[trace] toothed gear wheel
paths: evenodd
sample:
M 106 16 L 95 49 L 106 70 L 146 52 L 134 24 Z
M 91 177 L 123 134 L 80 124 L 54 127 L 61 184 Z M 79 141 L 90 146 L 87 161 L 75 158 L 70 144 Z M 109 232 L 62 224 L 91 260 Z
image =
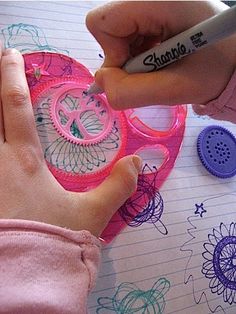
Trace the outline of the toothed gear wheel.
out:
M 202 163 L 207 170 L 212 174 L 218 177 L 223 178 L 228 178 L 233 177 L 236 173 L 236 161 L 235 157 L 236 151 L 236 139 L 232 133 L 227 129 L 223 127 L 217 125 L 213 125 L 207 127 L 199 134 L 197 142 L 197 149 L 199 157 Z
M 64 137 L 68 141 L 75 144 L 86 145 L 96 144 L 104 140 L 111 131 L 114 121 L 113 113 L 108 106 L 104 97 L 100 95 L 87 95 L 80 83 L 72 80 L 70 80 L 58 86 L 59 81 L 55 86 L 51 86 L 51 88 L 55 88 L 50 108 L 50 116 L 54 126 L 60 135 Z
M 85 92 L 89 86 L 76 78 L 67 77 L 67 78 L 56 79 L 42 84 L 31 93 L 36 125 L 45 158 L 52 173 L 58 178 L 59 182 L 77 182 L 76 176 L 86 177 L 86 180 L 92 180 L 92 176 L 96 176 L 95 179 L 102 178 L 111 170 L 117 160 L 125 155 L 125 150 L 127 137 L 126 120 L 124 113 L 112 111 L 109 106 L 104 95 L 94 96 L 88 96 Z

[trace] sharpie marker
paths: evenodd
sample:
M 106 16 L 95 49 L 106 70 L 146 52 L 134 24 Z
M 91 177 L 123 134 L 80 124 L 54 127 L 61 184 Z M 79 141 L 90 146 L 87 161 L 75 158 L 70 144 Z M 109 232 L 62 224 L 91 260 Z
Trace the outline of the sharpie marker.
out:
M 171 38 L 139 55 L 127 61 L 127 63 L 121 68 L 128 73 L 144 73 L 156 71 L 190 54 L 194 53 L 194 52 L 229 36 L 236 32 L 236 5 L 212 17 Z M 87 91 L 88 94 L 98 94 L 103 92 L 94 82 Z

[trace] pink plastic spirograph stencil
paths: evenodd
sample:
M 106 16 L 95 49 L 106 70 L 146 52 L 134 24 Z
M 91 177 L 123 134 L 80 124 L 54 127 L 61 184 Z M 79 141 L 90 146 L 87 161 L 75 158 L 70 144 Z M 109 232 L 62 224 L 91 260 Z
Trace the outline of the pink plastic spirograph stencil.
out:
M 139 179 L 155 186 L 156 192 L 161 187 L 173 167 L 181 146 L 185 128 L 186 106 L 172 106 L 170 110 L 172 115 L 170 127 L 161 131 L 154 126 L 158 123 L 158 115 L 156 119 L 152 116 L 151 124 L 147 123 L 138 110 L 128 110 L 124 112 L 115 111 L 111 109 L 104 94 L 100 95 L 87 95 L 86 90 L 94 80 L 93 76 L 86 67 L 70 57 L 61 54 L 46 52 L 36 52 L 34 53 L 24 54 L 26 76 L 30 90 L 37 129 L 47 165 L 54 176 L 65 189 L 73 191 L 85 191 L 94 187 L 101 183 L 110 172 L 116 161 L 127 154 L 138 154 L 150 150 L 163 155 L 162 164 L 156 167 L 145 167 Z M 147 207 L 151 196 L 138 185 L 137 192 L 128 200 L 129 212 L 128 222 L 130 221 Z M 109 243 L 128 223 L 121 216 L 118 210 L 102 234 L 102 238 Z

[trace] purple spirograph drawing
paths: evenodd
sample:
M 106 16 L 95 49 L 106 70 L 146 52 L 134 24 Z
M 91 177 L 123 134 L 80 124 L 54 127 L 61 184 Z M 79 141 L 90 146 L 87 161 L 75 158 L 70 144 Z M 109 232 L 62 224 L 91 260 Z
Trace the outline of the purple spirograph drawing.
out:
M 214 228 L 212 232 L 208 236 L 208 242 L 204 242 L 204 248 L 205 250 L 202 255 L 205 261 L 202 267 L 202 272 L 209 280 L 209 286 L 212 292 L 222 296 L 224 301 L 230 304 L 236 304 L 236 223 L 233 222 L 228 226 L 223 223 L 220 224 L 219 228 Z
M 180 250 L 188 259 L 185 267 L 183 280 L 190 290 L 194 302 L 205 306 L 206 313 L 236 314 L 236 223 L 235 219 L 236 201 L 236 191 L 231 192 L 218 195 L 212 195 L 205 199 L 201 198 L 195 199 L 192 208 L 192 213 L 187 218 L 187 235 L 186 240 L 180 248 Z

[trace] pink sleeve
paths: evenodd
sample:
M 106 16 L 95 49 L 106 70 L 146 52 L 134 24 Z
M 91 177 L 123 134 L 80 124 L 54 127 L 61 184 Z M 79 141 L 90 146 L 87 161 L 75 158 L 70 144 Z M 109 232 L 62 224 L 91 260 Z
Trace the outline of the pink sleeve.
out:
M 0 220 L 0 313 L 23 314 L 32 314 L 36 313 L 51 314 L 73 314 L 71 313 L 82 314 L 87 313 L 87 299 L 89 291 L 93 288 L 96 279 L 98 267 L 100 260 L 100 243 L 98 239 L 93 236 L 87 231 L 74 231 L 42 223 L 22 220 Z
M 230 80 L 225 88 L 221 94 L 217 98 L 210 101 L 207 104 L 203 105 L 193 105 L 193 108 L 196 113 L 202 115 L 207 115 L 213 118 L 213 119 L 229 121 L 233 123 L 236 123 L 236 68 Z

